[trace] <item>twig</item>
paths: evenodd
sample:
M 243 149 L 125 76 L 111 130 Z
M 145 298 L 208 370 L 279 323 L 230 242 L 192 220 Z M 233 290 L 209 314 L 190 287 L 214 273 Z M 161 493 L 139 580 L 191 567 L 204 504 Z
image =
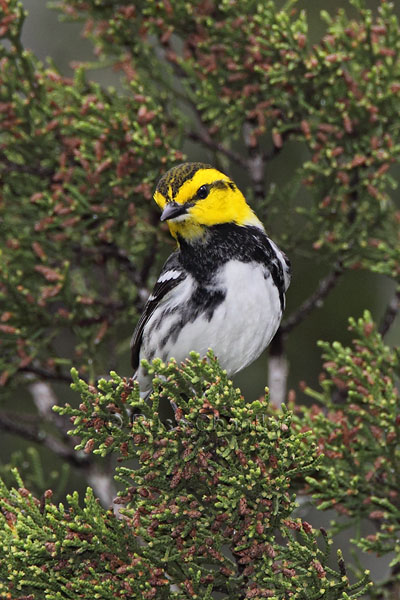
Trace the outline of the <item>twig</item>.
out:
M 73 246 L 73 250 L 78 254 L 94 255 L 95 256 L 99 254 L 105 259 L 114 258 L 130 272 L 136 275 L 137 273 L 137 268 L 133 264 L 125 251 L 117 246 L 113 241 L 108 243 L 104 242 L 104 243 L 91 247 L 91 248 L 78 245 Z
M 281 330 L 278 330 L 269 348 L 268 372 L 268 385 L 272 402 L 280 407 L 285 400 L 287 384 L 288 366 L 284 346 L 284 340 Z M 254 127 L 251 121 L 245 121 L 243 128 L 243 137 L 247 148 L 248 154 L 247 166 L 252 184 L 255 199 L 263 201 L 265 197 L 266 181 L 265 167 L 267 161 L 271 159 L 278 150 L 274 145 L 273 154 L 269 155 L 263 152 L 257 140 L 253 140 L 253 131 Z
M 265 164 L 264 155 L 258 144 L 254 145 L 252 139 L 253 126 L 251 122 L 245 121 L 243 128 L 243 134 L 244 140 L 249 156 L 246 162 L 247 169 L 249 173 L 254 193 L 255 199 L 264 200 L 265 194 Z
M 378 600 L 382 600 L 386 598 L 389 598 L 394 600 L 400 598 L 400 578 L 399 580 L 400 569 L 399 564 L 395 564 L 392 568 L 388 577 L 386 581 L 383 581 L 380 585 L 380 594 L 375 596 Z
M 307 315 L 316 307 L 321 305 L 332 289 L 334 288 L 343 272 L 343 268 L 341 263 L 337 262 L 332 272 L 320 281 L 314 293 L 301 304 L 299 308 L 284 321 L 281 326 L 281 333 L 285 336 L 304 320 Z
M 64 373 L 59 372 L 55 372 L 49 371 L 45 369 L 31 365 L 26 366 L 19 369 L 20 372 L 30 373 L 39 377 L 45 380 L 52 381 L 57 381 L 66 383 L 70 384 L 74 381 L 71 376 Z
M 28 372 L 25 376 L 27 381 L 29 382 L 28 386 L 42 423 L 47 422 L 55 426 L 63 438 L 64 444 L 69 447 L 72 454 L 73 451 L 78 439 L 72 438 L 68 435 L 68 431 L 70 428 L 70 424 L 65 417 L 58 414 L 53 411 L 53 406 L 59 404 L 58 400 L 51 385 L 47 382 L 36 380 L 34 375 Z
M 383 337 L 387 334 L 391 327 L 399 311 L 400 307 L 400 287 L 395 292 L 393 297 L 387 306 L 379 327 L 379 332 Z
M 16 415 L 15 419 L 8 414 L 4 413 L 0 413 L 0 430 L 20 437 L 29 442 L 36 443 L 46 448 L 64 461 L 74 467 L 84 471 L 86 479 L 93 489 L 96 495 L 100 500 L 103 506 L 108 507 L 112 505 L 116 494 L 116 490 L 111 473 L 104 470 L 100 470 L 99 466 L 94 463 L 92 457 L 76 452 L 73 446 L 75 442 L 70 437 L 65 444 L 39 427 L 29 426 L 21 422 L 20 415 Z M 40 423 L 51 421 L 54 424 L 60 429 L 57 419 L 53 418 L 49 419 L 48 411 L 52 412 L 49 400 L 54 396 L 43 396 L 43 390 L 38 388 L 35 391 L 30 388 L 35 394 L 34 400 L 41 418 Z M 118 507 L 114 506 L 114 511 L 118 514 Z
M 150 271 L 153 265 L 157 255 L 158 243 L 158 239 L 157 234 L 158 233 L 154 232 L 148 246 L 149 250 L 144 256 L 142 266 L 139 275 L 139 279 L 142 283 L 142 288 L 146 285 Z M 159 224 L 160 214 L 152 210 L 149 216 L 151 225 L 155 227 Z
M 103 505 L 107 507 L 113 504 L 113 500 L 116 494 L 116 490 L 111 473 L 108 469 L 101 469 L 93 460 L 93 458 L 75 451 L 75 446 L 78 442 L 77 438 L 72 437 L 67 435 L 68 427 L 68 420 L 64 417 L 60 415 L 56 415 L 53 410 L 53 406 L 58 404 L 58 400 L 51 386 L 46 382 L 37 382 L 33 381 L 29 386 L 29 390 L 31 394 L 42 423 L 49 423 L 56 427 L 56 428 L 64 440 L 64 443 L 46 433 L 44 439 L 43 444 L 50 450 L 74 466 L 84 470 L 86 478 Z M 41 439 L 37 439 L 36 442 L 41 443 Z M 39 435 L 44 436 L 40 430 Z M 117 514 L 118 509 L 114 508 Z M 107 465 L 110 466 L 110 460 Z
M 31 174 L 40 176 L 44 177 L 51 176 L 55 173 L 53 168 L 38 166 L 17 163 L 7 158 L 5 154 L 2 151 L 0 154 L 0 162 L 2 162 L 4 166 L 4 170 L 1 172 L 6 173 L 15 172 Z
M 82 467 L 87 465 L 89 461 L 88 457 L 79 455 L 77 452 L 72 450 L 54 437 L 44 431 L 34 427 L 30 427 L 20 422 L 20 416 L 18 421 L 14 420 L 6 413 L 0 413 L 0 430 L 17 435 L 28 441 L 37 443 L 49 449 L 55 454 L 75 467 Z
M 115 515 L 119 516 L 120 507 L 113 503 L 117 493 L 112 474 L 110 472 L 102 470 L 93 462 L 89 462 L 86 468 L 86 477 L 89 484 L 93 489 L 103 506 L 108 508 L 112 505 Z
M 270 151 L 266 152 L 263 153 L 263 158 L 265 162 L 269 162 L 271 160 L 276 156 L 282 151 L 283 146 L 284 145 L 280 146 L 273 145 L 272 149 Z
M 269 347 L 268 372 L 268 383 L 270 398 L 273 404 L 279 407 L 285 402 L 288 372 L 288 363 L 285 352 L 284 343 L 284 338 L 282 334 L 281 328 L 279 328 L 272 341 Z
M 189 131 L 187 134 L 188 138 L 194 141 L 199 142 L 205 146 L 224 155 L 232 161 L 244 168 L 247 168 L 247 162 L 241 155 L 231 150 L 219 142 L 213 139 L 204 123 L 203 116 L 196 103 L 189 95 L 180 98 L 189 105 L 197 117 L 199 130 L 200 131 Z M 186 71 L 174 60 L 169 57 L 175 56 L 169 40 L 164 43 L 165 50 L 166 48 L 165 58 L 172 68 L 175 76 L 180 81 L 189 79 L 188 78 Z M 176 95 L 176 86 L 173 93 Z
M 192 131 L 188 132 L 188 138 L 194 141 L 199 142 L 205 146 L 222 154 L 223 154 L 233 162 L 237 163 L 244 168 L 247 168 L 247 161 L 242 156 L 228 148 L 219 142 L 215 140 L 210 136 L 205 127 L 202 132 L 198 132 Z
M 79 245 L 72 246 L 77 255 L 81 254 L 97 256 L 99 253 L 103 259 L 107 260 L 111 258 L 117 260 L 120 265 L 126 269 L 129 273 L 133 283 L 139 288 L 144 287 L 141 275 L 138 271 L 137 266 L 134 265 L 125 251 L 112 242 L 108 242 L 91 248 L 85 248 Z
M 281 355 L 270 354 L 268 362 L 268 385 L 271 402 L 276 406 L 279 407 L 285 402 L 287 379 L 289 370 L 286 356 L 283 352 Z

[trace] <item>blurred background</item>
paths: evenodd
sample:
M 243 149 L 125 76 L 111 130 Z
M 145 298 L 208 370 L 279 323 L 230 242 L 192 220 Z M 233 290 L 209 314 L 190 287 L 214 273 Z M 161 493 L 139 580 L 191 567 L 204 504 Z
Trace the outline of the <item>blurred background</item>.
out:
M 365 308 L 371 310 L 375 321 L 379 322 L 386 306 L 393 294 L 394 286 L 390 280 L 361 271 L 354 271 L 345 274 L 320 308 L 312 313 L 290 336 L 287 350 L 290 366 L 289 387 L 297 389 L 300 379 L 315 387 L 318 380 L 320 360 L 320 352 L 316 344 L 317 340 L 331 341 L 337 339 L 345 343 L 351 340 L 347 330 L 348 316 L 360 317 Z M 32 50 L 44 62 L 50 60 L 62 74 L 71 75 L 73 62 L 95 62 L 92 46 L 81 34 L 81 25 L 61 18 L 57 10 L 48 8 L 42 0 L 23 0 L 28 13 L 23 32 L 23 44 Z M 326 270 L 327 265 L 311 264 L 308 259 L 302 260 L 297 257 L 292 263 L 293 271 L 292 282 L 287 295 L 286 317 L 306 298 L 306 291 L 315 288 Z M 287 184 L 288 164 L 291 170 L 302 164 L 304 157 L 301 144 L 288 143 L 280 154 L 269 163 L 268 186 L 278 188 Z M 326 27 L 320 17 L 320 11 L 329 9 L 331 14 L 344 7 L 349 15 L 353 11 L 347 1 L 332 0 L 327 7 L 326 2 L 301 0 L 295 5 L 308 11 L 310 41 L 317 42 L 321 37 Z M 259 360 L 237 376 L 234 380 L 248 398 L 264 394 L 266 357 L 262 356 Z M 90 70 L 91 76 L 105 86 L 118 86 L 119 76 L 111 68 Z M 213 158 L 204 151 L 199 152 L 198 146 L 188 141 L 182 149 L 190 161 L 202 160 L 207 162 Z M 387 336 L 387 344 L 397 344 L 400 338 L 400 325 L 398 321 Z M 125 363 L 119 367 L 122 374 L 129 374 L 129 349 Z M 380 3 L 376 0 L 368 0 L 365 5 L 375 10 Z M 244 177 L 240 171 L 233 175 L 239 186 Z M 274 239 L 274 231 L 265 223 L 269 235 Z M 165 257 L 171 252 L 171 245 L 164 247 Z M 276 1 L 277 9 L 285 3 Z M 396 9 L 400 15 L 400 6 Z M 298 193 L 302 194 L 301 187 Z
M 312 387 L 316 388 L 321 370 L 321 357 L 317 344 L 318 340 L 350 342 L 351 337 L 347 330 L 348 316 L 360 317 L 365 308 L 370 310 L 376 323 L 380 321 L 385 309 L 393 294 L 395 284 L 384 277 L 361 271 L 352 271 L 345 274 L 323 304 L 299 325 L 290 337 L 287 346 L 289 366 L 289 388 L 295 390 L 300 401 L 307 401 L 299 390 L 299 381 L 305 381 Z M 58 11 L 47 8 L 43 0 L 24 0 L 24 5 L 28 13 L 23 32 L 23 43 L 43 61 L 51 61 L 62 74 L 71 75 L 73 63 L 77 61 L 92 62 L 94 58 L 91 44 L 82 37 L 80 24 L 67 22 L 61 19 Z M 310 263 L 310 256 L 297 256 L 293 262 L 293 280 L 287 296 L 286 317 L 305 299 L 309 290 L 314 290 L 330 265 Z M 65 483 L 62 478 L 63 468 L 62 462 L 40 447 L 32 451 L 33 461 L 38 470 L 37 476 L 49 487 L 59 486 L 68 490 L 77 489 L 82 492 L 86 484 L 78 471 L 65 472 Z M 267 187 L 277 189 L 286 185 L 288 166 L 292 169 L 304 161 L 301 144 L 289 143 L 281 153 L 268 164 Z M 263 355 L 259 360 L 237 376 L 234 381 L 242 390 L 246 398 L 252 399 L 264 394 L 267 356 Z M 304 0 L 297 5 L 308 9 L 309 27 L 311 41 L 319 40 L 325 27 L 318 13 L 327 7 L 327 2 Z M 3 432 L 0 441 L 0 458 L 2 463 L 8 462 L 13 453 L 22 449 L 22 440 Z M 119 86 L 119 75 L 107 68 L 89 70 L 91 77 L 104 86 Z M 133 331 L 135 323 L 126 323 L 126 330 L 120 334 L 126 337 L 126 357 L 115 367 L 121 375 L 131 376 L 129 361 L 129 337 L 127 331 Z M 205 150 L 201 151 L 189 140 L 182 149 L 189 159 L 208 162 L 213 159 Z M 77 402 L 76 395 L 62 385 L 56 383 L 53 388 L 62 401 Z M 400 342 L 400 324 L 398 319 L 385 340 L 392 346 Z M 383 573 L 388 561 L 384 558 L 381 565 L 376 558 L 371 561 L 366 558 L 363 562 L 377 573 Z M 21 410 L 34 412 L 29 394 L 25 391 L 18 400 Z M 349 11 L 348 2 L 330 1 L 328 7 L 329 12 L 333 13 L 343 6 Z M 313 525 L 326 524 L 327 514 L 313 513 L 312 518 Z M 171 250 L 171 246 L 165 235 L 165 245 L 160 251 L 167 256 Z M 244 175 L 239 172 L 233 175 L 239 186 L 245 180 Z M 375 10 L 378 2 L 371 0 L 365 4 Z M 273 240 L 274 232 L 266 222 L 266 228 Z M 338 541 L 338 546 L 345 544 L 346 537 Z M 397 180 L 399 169 L 392 171 Z M 41 456 L 41 461 L 35 459 L 35 453 Z M 40 463 L 47 466 L 41 471 Z M 304 193 L 299 187 L 298 195 Z M 277 8 L 283 3 L 276 2 Z

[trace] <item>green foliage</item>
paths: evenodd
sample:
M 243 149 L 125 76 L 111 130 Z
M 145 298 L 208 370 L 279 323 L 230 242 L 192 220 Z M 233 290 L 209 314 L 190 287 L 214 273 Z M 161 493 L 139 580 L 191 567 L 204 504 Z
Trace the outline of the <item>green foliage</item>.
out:
M 7 216 L 2 225 L 3 246 L 0 256 L 1 349 L 0 368 L 3 385 L 17 370 L 25 370 L 34 363 L 54 375 L 66 374 L 64 365 L 78 364 L 92 376 L 104 367 L 104 358 L 98 348 L 101 342 L 110 344 L 109 328 L 113 333 L 128 322 L 134 323 L 139 303 L 138 290 L 146 284 L 149 238 L 155 236 L 152 213 L 148 206 L 152 188 L 164 165 L 180 159 L 182 154 L 174 149 L 172 133 L 164 122 L 161 108 L 144 91 L 139 82 L 129 82 L 124 96 L 87 81 L 82 70 L 78 69 L 73 80 L 61 77 L 53 67 L 46 68 L 30 53 L 22 49 L 17 36 L 24 18 L 20 12 L 11 23 L 8 32 L 11 48 L 0 47 L 2 78 L 0 84 L 0 136 L 4 183 L 2 187 L 1 211 Z M 60 354 L 58 347 L 66 339 L 66 347 Z
M 101 507 L 89 488 L 81 508 L 77 494 L 68 497 L 69 508 L 65 508 L 61 503 L 57 506 L 51 502 L 52 492 L 48 489 L 39 501 L 24 487 L 19 475 L 15 473 L 19 487 L 8 491 L 2 483 L 0 490 L 0 505 L 2 509 L 0 539 L 2 557 L 7 556 L 7 560 L 0 560 L 0 591 L 5 599 L 40 598 L 45 597 L 49 600 L 59 600 L 67 598 L 97 598 L 108 599 L 136 597 L 151 598 L 148 592 L 152 584 L 166 588 L 168 581 L 160 577 L 160 573 L 138 554 L 140 545 L 126 522 L 116 518 L 112 510 L 106 511 Z
M 340 520 L 336 527 L 356 525 L 359 532 L 362 519 L 369 519 L 374 525 L 376 532 L 365 537 L 360 537 L 354 541 L 363 550 L 375 552 L 380 555 L 393 552 L 392 567 L 400 562 L 400 511 L 399 504 L 400 482 L 400 419 L 398 391 L 396 383 L 399 372 L 400 349 L 391 349 L 383 343 L 381 335 L 377 331 L 370 314 L 366 312 L 358 321 L 351 319 L 349 328 L 355 338 L 350 348 L 336 342 L 332 344 L 323 343 L 326 375 L 321 382 L 322 390 L 321 394 L 307 388 L 306 393 L 318 401 L 318 405 L 310 407 L 296 407 L 296 429 L 313 433 L 311 438 L 318 446 L 321 459 L 317 476 L 306 476 L 307 490 L 318 502 L 319 508 L 323 510 L 334 508 L 346 518 Z
M 52 487 L 52 498 L 56 500 L 62 497 L 65 493 L 68 478 L 70 471 L 69 465 L 63 462 L 59 470 L 54 469 L 50 470 L 41 457 L 36 447 L 29 446 L 25 452 L 19 450 L 13 453 L 7 464 L 0 464 L 0 477 L 7 487 L 11 487 L 15 482 L 15 470 L 17 470 L 23 480 L 26 487 L 35 494 L 39 495 L 50 486 Z
M 110 66 L 122 75 L 118 87 L 107 89 L 89 79 L 93 63 L 76 65 L 72 78 L 61 75 L 52 63 L 42 64 L 20 41 L 25 15 L 20 0 L 0 0 L 0 227 L 0 386 L 11 402 L 20 403 L 22 389 L 28 388 L 37 412 L 21 427 L 9 414 L 0 412 L 0 430 L 24 436 L 51 449 L 95 483 L 94 467 L 107 479 L 114 458 L 122 517 L 101 507 L 90 488 L 82 504 L 75 493 L 68 497 L 68 506 L 55 503 L 66 481 L 66 462 L 57 476 L 35 450 L 13 454 L 9 465 L 0 466 L 0 595 L 8 600 L 123 598 L 342 599 L 355 598 L 370 591 L 366 573 L 349 581 L 340 551 L 336 563 L 330 556 L 331 537 L 298 517 L 295 495 L 303 490 L 322 510 L 335 508 L 340 516 L 332 530 L 356 526 L 354 545 L 364 551 L 392 555 L 391 576 L 368 593 L 389 600 L 398 596 L 400 551 L 398 350 L 386 347 L 368 312 L 359 321 L 351 320 L 352 346 L 322 343 L 326 373 L 321 381 L 322 391 L 305 390 L 319 404 L 274 412 L 264 398 L 247 404 L 210 353 L 208 362 L 193 355 L 184 365 L 155 363 L 147 366 L 154 378 L 154 392 L 149 403 L 140 398 L 135 382 L 114 373 L 94 385 L 99 375 L 120 367 L 128 353 L 129 338 L 160 263 L 159 243 L 163 235 L 151 194 L 159 175 L 184 157 L 208 161 L 234 175 L 259 214 L 295 264 L 300 256 L 334 266 L 333 277 L 314 293 L 298 283 L 309 299 L 284 323 L 282 340 L 324 298 L 340 273 L 361 268 L 390 278 L 398 287 L 400 270 L 399 215 L 394 194 L 400 154 L 400 29 L 394 3 L 382 0 L 370 11 L 361 0 L 349 0 L 347 10 L 321 12 L 325 30 L 315 42 L 308 30 L 308 11 L 298 11 L 296 0 L 291 0 L 278 9 L 274 1 L 140 1 L 56 0 L 52 3 L 70 19 L 81 20 L 95 50 L 97 66 Z M 82 402 L 49 411 L 49 398 L 37 397 L 31 387 L 39 382 L 55 396 L 71 381 Z M 387 330 L 398 309 L 398 301 L 387 309 L 382 330 Z M 172 425 L 160 416 L 171 401 L 176 408 Z M 74 438 L 66 439 L 66 419 L 72 420 Z M 278 179 L 280 154 L 285 178 Z M 56 480 L 55 492 L 41 492 Z
M 307 12 L 296 10 L 296 1 L 277 11 L 275 2 L 201 3 L 174 2 L 104 3 L 92 1 L 53 2 L 71 18 L 86 20 L 85 32 L 95 46 L 99 64 L 111 64 L 123 74 L 120 88 L 107 90 L 87 79 L 83 65 L 78 66 L 72 79 L 61 76 L 54 66 L 45 66 L 21 46 L 20 36 L 24 15 L 20 2 L 13 0 L 3 7 L 0 94 L 1 110 L 0 158 L 4 183 L 0 207 L 6 218 L 2 224 L 4 244 L 0 257 L 1 383 L 15 383 L 18 372 L 32 371 L 68 382 L 69 366 L 76 365 L 84 377 L 94 380 L 99 372 L 108 372 L 127 348 L 126 324 L 135 322 L 143 302 L 143 294 L 158 263 L 155 259 L 158 233 L 154 228 L 157 213 L 150 202 L 152 188 L 162 171 L 181 159 L 184 140 L 200 141 L 215 153 L 213 161 L 228 169 L 246 167 L 244 184 L 274 228 L 275 240 L 280 234 L 291 257 L 313 250 L 314 258 L 335 259 L 347 268 L 364 268 L 399 280 L 399 217 L 389 191 L 394 187 L 393 167 L 399 160 L 398 100 L 400 92 L 400 27 L 391 2 L 382 2 L 376 14 L 356 1 L 357 15 L 351 21 L 343 10 L 330 17 L 325 11 L 326 33 L 317 44 L 308 43 Z M 291 195 L 292 184 L 279 200 L 272 191 L 267 198 L 263 178 L 251 170 L 254 154 L 262 164 L 295 142 L 303 148 L 302 165 L 288 173 L 288 178 L 301 182 L 306 203 Z
M 87 18 L 87 34 L 103 57 L 115 56 L 117 63 L 133 66 L 145 78 L 150 55 L 157 75 L 157 85 L 152 88 L 153 94 L 168 93 L 171 105 L 176 103 L 177 86 L 172 83 L 177 78 L 184 90 L 183 100 L 198 114 L 215 139 L 231 145 L 234 139 L 244 142 L 243 130 L 250 123 L 251 131 L 247 144 L 250 152 L 257 150 L 265 153 L 272 144 L 277 152 L 290 141 L 299 140 L 310 158 L 304 160 L 300 173 L 311 199 L 300 240 L 314 241 L 315 249 L 341 255 L 344 264 L 361 266 L 398 278 L 399 252 L 398 221 L 388 192 L 396 185 L 390 169 L 400 158 L 398 107 L 400 89 L 400 27 L 391 2 L 380 2 L 377 14 L 365 8 L 363 2 L 349 2 L 357 8 L 357 18 L 351 20 L 343 9 L 334 17 L 323 11 L 322 16 L 326 23 L 326 33 L 318 44 L 310 45 L 306 11 L 298 11 L 294 1 L 278 11 L 274 1 L 232 3 L 146 2 L 99 5 L 96 0 L 65 2 L 61 0 L 54 5 L 61 7 L 70 18 Z M 298 222 L 293 218 L 285 237 L 296 247 Z
M 278 416 L 267 416 L 265 399 L 245 405 L 239 390 L 234 388 L 211 353 L 208 362 L 194 354 L 181 367 L 156 360 L 149 368 L 155 377 L 151 405 L 140 398 L 137 385 L 114 374 L 109 381 L 101 380 L 96 389 L 74 375 L 74 386 L 81 394 L 82 402 L 79 409 L 57 407 L 57 411 L 71 416 L 74 424 L 73 434 L 81 436 L 85 452 L 118 453 L 120 461 L 129 461 L 116 470 L 123 487 L 119 494 L 119 503 L 123 505 L 123 520 L 100 507 L 89 490 L 82 509 L 76 494 L 68 498 L 70 509 L 50 503 L 51 494 L 47 492 L 40 503 L 19 482 L 19 489 L 8 491 L 3 485 L 0 502 L 2 513 L 0 574 L 11 590 L 11 598 L 19 598 L 18 594 L 43 594 L 50 600 L 63 597 L 112 598 L 213 598 L 216 591 L 224 598 L 317 598 L 322 594 L 329 600 L 355 598 L 368 588 L 367 576 L 353 584 L 348 581 L 340 554 L 338 567 L 334 570 L 328 563 L 330 543 L 324 531 L 321 550 L 317 533 L 310 524 L 292 515 L 296 505 L 291 489 L 294 479 L 317 467 L 314 444 L 306 442 L 312 434 L 292 431 L 290 414 L 286 409 Z M 168 401 L 176 403 L 176 426 L 172 427 L 159 419 L 159 404 Z M 141 410 L 130 423 L 129 412 Z

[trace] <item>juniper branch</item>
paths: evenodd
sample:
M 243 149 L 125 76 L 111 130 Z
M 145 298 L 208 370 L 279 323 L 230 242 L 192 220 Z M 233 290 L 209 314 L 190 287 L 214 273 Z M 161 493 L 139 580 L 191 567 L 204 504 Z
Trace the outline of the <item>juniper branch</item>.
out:
M 246 164 L 251 180 L 255 198 L 260 200 L 264 200 L 265 194 L 265 164 L 264 155 L 260 148 L 258 142 L 255 146 L 251 138 L 253 127 L 250 121 L 246 121 L 243 127 L 243 135 L 249 156 L 246 162 Z
M 291 314 L 288 318 L 284 320 L 281 326 L 281 333 L 285 336 L 289 333 L 307 317 L 312 312 L 314 308 L 318 307 L 329 294 L 336 285 L 340 277 L 343 273 L 343 266 L 339 260 L 335 265 L 333 270 L 325 277 L 320 281 L 315 291 L 302 303 L 298 309 Z
M 111 473 L 98 467 L 91 457 L 85 454 L 79 453 L 74 450 L 74 442 L 72 438 L 68 438 L 69 442 L 64 443 L 41 428 L 21 423 L 19 414 L 15 419 L 9 414 L 0 413 L 0 430 L 20 437 L 30 442 L 36 443 L 46 448 L 60 458 L 68 463 L 73 467 L 83 470 L 88 483 L 93 489 L 96 495 L 100 500 L 104 506 L 110 506 L 116 494 L 116 490 Z M 56 424 L 57 415 L 54 422 L 59 430 L 61 428 Z M 40 415 L 43 417 L 42 410 Z
M 80 467 L 87 466 L 91 460 L 88 457 L 80 455 L 64 444 L 58 439 L 41 429 L 34 427 L 30 427 L 25 424 L 21 423 L 20 418 L 16 421 L 8 414 L 4 412 L 0 414 L 0 430 L 21 437 L 30 442 L 33 442 L 47 448 L 59 457 L 75 467 Z
M 247 168 L 247 161 L 239 154 L 227 147 L 221 143 L 213 139 L 209 134 L 206 128 L 201 131 L 192 131 L 188 132 L 188 138 L 205 146 L 224 155 L 228 158 L 233 162 L 239 165 L 244 168 Z
M 71 384 L 73 381 L 70 375 L 62 372 L 56 371 L 50 371 L 46 369 L 32 365 L 27 365 L 19 369 L 19 372 L 35 375 L 39 377 L 44 380 L 51 381 L 56 381 L 64 383 Z
M 40 165 L 22 164 L 17 163 L 8 159 L 4 153 L 0 153 L 0 161 L 3 165 L 2 173 L 7 174 L 11 172 L 25 173 L 27 174 L 36 175 L 40 177 L 52 177 L 54 174 L 54 168 L 44 167 Z
M 384 313 L 381 323 L 379 327 L 379 332 L 383 337 L 387 334 L 391 327 L 399 311 L 400 305 L 400 288 L 397 288 L 392 298 L 388 304 Z

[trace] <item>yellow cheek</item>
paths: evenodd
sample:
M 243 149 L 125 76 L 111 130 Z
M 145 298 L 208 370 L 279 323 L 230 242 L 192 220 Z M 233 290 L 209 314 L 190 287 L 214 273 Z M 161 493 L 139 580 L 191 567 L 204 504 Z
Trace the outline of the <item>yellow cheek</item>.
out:
M 215 194 L 211 201 L 206 200 L 197 202 L 195 206 L 189 210 L 189 213 L 195 221 L 204 226 L 210 226 L 222 223 L 235 222 L 242 224 L 244 218 L 250 211 L 249 207 L 244 203 L 237 202 L 228 194 L 223 193 L 219 194 Z
M 222 196 L 218 197 L 214 197 L 211 202 L 208 198 L 203 201 L 199 201 L 188 211 L 192 219 L 198 223 L 205 226 L 210 226 L 225 221 L 227 216 L 229 216 L 227 202 Z

